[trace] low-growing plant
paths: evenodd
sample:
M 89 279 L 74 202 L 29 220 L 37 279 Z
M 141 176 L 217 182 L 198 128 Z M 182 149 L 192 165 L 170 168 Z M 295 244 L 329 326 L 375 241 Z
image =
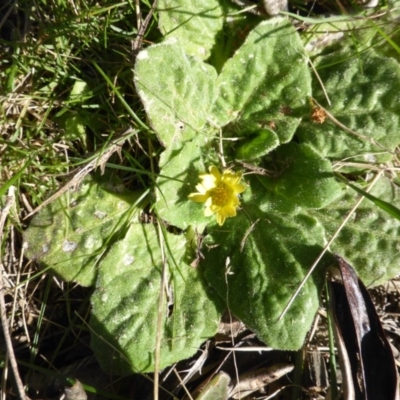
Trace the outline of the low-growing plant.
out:
M 396 159 L 396 149 L 400 141 L 400 68 L 397 60 L 374 47 L 383 37 L 367 18 L 355 22 L 348 19 L 324 23 L 330 27 L 300 34 L 288 17 L 266 19 L 234 13 L 238 10 L 228 1 L 208 0 L 195 5 L 191 0 L 162 1 L 158 5 L 159 27 L 166 40 L 143 49 L 137 56 L 134 72 L 135 85 L 152 128 L 164 148 L 158 160 L 159 172 L 151 188 L 130 192 L 93 180 L 84 181 L 79 190 L 68 192 L 36 215 L 25 235 L 28 256 L 36 259 L 63 279 L 94 286 L 91 323 L 93 349 L 105 370 L 122 373 L 154 370 L 157 330 L 160 335 L 158 368 L 162 368 L 194 354 L 203 341 L 215 334 L 221 314 L 227 308 L 270 346 L 278 349 L 295 350 L 302 346 L 317 310 L 327 267 L 332 263 L 332 254 L 337 253 L 349 260 L 367 285 L 376 285 L 396 276 L 400 272 L 398 264 L 400 221 L 365 199 L 340 229 L 341 224 L 357 202 L 359 194 L 349 186 L 335 178 L 334 171 L 341 171 L 378 199 L 400 205 L 400 189 L 384 172 L 371 189 L 370 166 L 382 171 Z M 293 293 L 339 228 L 340 232 L 285 314 L 280 318 Z M 331 43 L 323 38 L 344 31 L 344 26 L 351 26 L 353 34 Z M 238 34 L 245 35 L 245 40 L 232 40 Z M 148 222 L 142 218 L 150 211 L 152 217 Z

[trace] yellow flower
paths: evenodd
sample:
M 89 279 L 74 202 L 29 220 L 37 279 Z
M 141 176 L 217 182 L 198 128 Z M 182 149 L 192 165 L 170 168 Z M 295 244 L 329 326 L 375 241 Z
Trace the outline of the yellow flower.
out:
M 240 183 L 242 176 L 240 172 L 235 173 L 230 170 L 223 171 L 222 175 L 214 165 L 209 168 L 209 174 L 204 173 L 199 175 L 201 182 L 196 187 L 198 193 L 192 193 L 188 196 L 191 201 L 198 202 L 205 202 L 204 216 L 210 216 L 216 213 L 216 220 L 221 227 L 227 218 L 236 216 L 236 209 L 240 204 L 239 200 L 237 195 L 243 192 L 246 188 L 245 184 Z

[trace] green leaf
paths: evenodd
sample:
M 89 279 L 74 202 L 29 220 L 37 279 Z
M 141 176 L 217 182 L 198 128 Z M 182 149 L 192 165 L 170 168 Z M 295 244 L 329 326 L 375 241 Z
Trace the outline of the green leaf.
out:
M 319 295 L 323 285 L 324 268 L 317 270 L 308 281 L 283 319 L 278 321 L 280 315 L 295 290 L 321 251 L 325 239 L 323 226 L 314 218 L 303 215 L 286 216 L 282 215 L 256 213 L 252 210 L 246 209 L 246 213 L 227 221 L 223 228 L 211 228 L 204 250 L 205 260 L 201 265 L 205 270 L 205 276 L 208 282 L 225 301 L 231 312 L 250 328 L 255 331 L 259 338 L 273 348 L 289 350 L 296 350 L 301 346 L 313 320 L 319 304 Z
M 303 208 L 323 208 L 340 196 L 341 192 L 340 186 L 334 178 L 331 165 L 329 161 L 320 157 L 309 145 L 299 145 L 294 143 L 290 143 L 285 145 L 280 146 L 272 155 L 270 163 L 273 170 L 272 176 L 257 176 L 258 183 L 254 183 L 254 178 L 251 178 L 251 185 L 254 198 L 251 202 L 255 205 L 259 205 L 263 211 L 297 212 Z M 247 198 L 246 191 L 243 198 Z
M 84 140 L 86 136 L 86 128 L 84 119 L 78 114 L 68 113 L 65 119 L 65 139 L 71 141 L 80 139 Z
M 66 281 L 74 281 L 84 286 L 89 286 L 93 284 L 97 273 L 97 265 L 108 241 L 122 221 L 129 216 L 141 193 L 117 193 L 122 189 L 118 187 L 112 188 L 114 193 L 91 181 L 84 181 L 78 191 L 66 193 L 42 210 L 34 217 L 24 235 L 26 251 L 25 255 L 29 258 L 36 260 Z
M 156 208 L 158 216 L 170 224 L 185 230 L 190 225 L 205 225 L 211 220 L 204 216 L 204 208 L 202 204 L 195 203 L 188 198 L 189 194 L 197 191 L 196 186 L 199 181 L 199 173 L 207 172 L 205 161 L 210 158 L 211 151 L 205 143 L 198 140 L 194 140 L 189 142 L 182 148 L 175 150 L 167 150 L 160 156 L 160 164 L 161 168 L 159 177 L 157 179 L 157 188 L 156 193 L 157 197 Z M 204 153 L 208 153 L 206 158 Z M 213 163 L 207 163 L 208 166 Z
M 19 169 L 16 173 L 11 176 L 11 178 L 4 182 L 2 184 L 0 188 L 0 199 L 1 205 L 4 205 L 2 197 L 5 196 L 9 188 L 17 182 L 25 172 L 25 171 L 29 166 L 32 162 L 32 158 L 27 158 L 23 166 L 19 168 Z
M 267 154 L 279 145 L 279 139 L 277 135 L 272 130 L 268 129 L 262 129 L 255 132 L 254 136 L 250 136 L 246 141 L 237 148 L 236 154 L 236 158 L 240 160 L 250 160 L 259 158 Z
M 78 80 L 76 81 L 75 81 L 70 93 L 69 98 L 69 102 L 71 103 L 75 102 L 78 103 L 82 103 L 85 97 L 89 97 L 90 95 L 90 90 L 87 83 L 84 81 Z
M 290 141 L 299 123 L 309 96 L 311 92 L 311 78 L 305 59 L 303 55 L 304 51 L 302 43 L 295 29 L 287 19 L 275 18 L 263 22 L 250 32 L 245 42 L 223 68 L 217 82 L 219 93 L 211 117 L 215 125 L 222 127 L 233 123 L 232 131 L 236 134 L 244 135 L 251 134 L 258 129 L 271 128 L 277 135 L 282 144 Z
M 321 85 L 316 79 L 314 83 L 313 95 L 319 103 L 325 107 L 347 130 L 343 129 L 340 125 L 328 119 L 322 124 L 315 124 L 311 118 L 302 122 L 298 130 L 299 137 L 302 141 L 311 145 L 322 155 L 336 160 L 347 159 L 353 162 L 385 162 L 392 159 L 394 150 L 400 142 L 399 130 L 400 126 L 400 67 L 394 59 L 377 57 L 372 50 L 361 54 L 356 58 L 337 64 L 337 53 L 322 58 L 317 65 L 320 78 L 331 101 L 332 105 L 328 108 Z
M 198 135 L 205 135 L 209 133 L 206 125 L 210 110 L 215 98 L 215 90 L 216 72 L 214 68 L 198 59 L 187 55 L 176 39 L 172 38 L 164 43 L 152 46 L 142 51 L 138 55 L 135 68 L 135 82 L 137 89 L 153 128 L 156 132 L 161 142 L 166 146 L 180 147 L 183 142 L 190 140 Z
M 103 368 L 111 373 L 124 374 L 154 370 L 154 353 L 157 331 L 158 301 L 160 290 L 162 259 L 159 239 L 154 225 L 132 224 L 124 239 L 114 245 L 102 263 L 95 291 L 92 297 L 93 308 L 91 322 L 91 327 L 95 333 L 92 337 L 92 347 Z M 160 369 L 164 368 L 178 361 L 189 357 L 196 353 L 201 343 L 216 332 L 220 316 L 220 303 L 216 295 L 212 293 L 203 280 L 201 270 L 190 267 L 185 236 L 166 233 L 162 239 L 167 261 L 167 279 L 168 293 L 163 293 L 167 298 L 164 302 L 161 312 L 163 319 L 161 335 Z
M 228 400 L 228 388 L 230 381 L 229 375 L 222 371 L 221 371 L 210 381 L 202 391 L 200 395 L 195 400 Z
M 400 272 L 398 257 L 400 245 L 400 221 L 394 217 L 389 217 L 387 213 L 369 201 L 365 199 L 353 214 L 331 246 L 331 251 L 338 254 L 352 264 L 361 280 L 367 285 L 379 285 L 397 276 Z M 324 210 L 313 210 L 308 213 L 318 219 L 324 226 L 327 232 L 327 240 L 330 239 L 360 196 L 349 187 L 342 197 Z M 381 178 L 369 193 L 382 200 L 400 208 L 400 189 L 386 178 Z
M 203 252 L 205 256 L 204 265 L 208 282 L 218 292 L 232 312 L 258 334 L 260 338 L 271 346 L 282 349 L 296 349 L 301 346 L 312 321 L 318 305 L 318 298 L 323 282 L 324 266 L 329 265 L 331 258 L 327 256 L 320 268 L 307 283 L 305 287 L 284 319 L 278 323 L 278 318 L 295 290 L 321 251 L 326 242 L 325 229 L 319 220 L 307 214 L 307 209 L 326 207 L 341 195 L 341 187 L 334 179 L 330 163 L 321 157 L 309 146 L 292 143 L 281 146 L 271 154 L 270 165 L 275 168 L 273 176 L 248 175 L 246 179 L 249 187 L 242 195 L 242 210 L 238 210 L 238 217 L 227 220 L 223 227 L 208 226 L 209 232 Z
M 188 54 L 202 59 L 206 59 L 210 56 L 211 50 L 215 44 L 217 34 L 222 28 L 224 20 L 223 9 L 220 1 L 216 0 L 204 0 L 200 2 L 195 2 L 191 0 L 160 0 L 158 4 L 159 18 L 159 26 L 161 31 L 166 39 L 172 37 L 177 38 L 179 45 Z
M 330 255 L 325 256 L 282 320 L 278 321 L 279 316 L 309 269 L 338 228 L 357 200 L 357 194 L 351 189 L 343 190 L 341 197 L 323 209 L 304 209 L 297 213 L 282 213 L 269 198 L 269 192 L 261 192 L 255 177 L 249 177 L 251 187 L 243 195 L 242 208 L 237 217 L 227 220 L 223 227 L 209 226 L 202 251 L 205 257 L 201 265 L 205 270 L 206 279 L 225 301 L 231 312 L 257 333 L 259 338 L 274 348 L 295 350 L 300 347 L 309 329 L 318 305 L 318 297 L 322 287 L 326 268 L 333 262 Z M 400 221 L 390 217 L 371 202 L 364 201 L 330 247 L 331 251 L 347 259 L 355 268 L 359 276 L 366 284 L 378 285 L 398 275 L 400 270 L 397 260 L 400 243 Z M 385 178 L 378 182 L 370 193 L 389 204 L 400 205 L 400 189 Z
M 353 184 L 348 181 L 342 176 L 338 174 L 334 175 L 341 178 L 338 178 L 344 181 L 350 187 L 374 203 L 376 206 L 380 208 L 391 216 L 399 220 L 400 220 L 400 209 L 391 204 L 376 197 Z

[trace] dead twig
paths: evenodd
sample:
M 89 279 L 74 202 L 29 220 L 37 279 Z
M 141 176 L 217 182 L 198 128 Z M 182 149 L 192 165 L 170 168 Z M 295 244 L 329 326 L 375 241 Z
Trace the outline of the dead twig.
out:
M 149 12 L 144 21 L 143 21 L 141 12 L 140 11 L 139 1 L 136 2 L 138 32 L 136 38 L 133 43 L 132 50 L 134 56 L 138 55 L 137 54 L 140 50 L 142 46 L 143 41 L 145 32 L 149 24 L 156 7 L 157 3 L 157 0 L 155 0 Z
M 25 393 L 24 386 L 20 377 L 17 363 L 14 352 L 10 334 L 4 295 L 3 263 L 2 262 L 3 256 L 1 250 L 3 246 L 0 246 L 0 310 L 2 326 L 7 349 L 7 353 L 12 369 L 19 394 L 20 399 L 24 400 L 28 399 Z M 0 244 L 2 243 L 3 237 L 3 231 L 6 219 L 11 209 L 15 203 L 15 186 L 10 186 L 5 205 L 0 214 Z

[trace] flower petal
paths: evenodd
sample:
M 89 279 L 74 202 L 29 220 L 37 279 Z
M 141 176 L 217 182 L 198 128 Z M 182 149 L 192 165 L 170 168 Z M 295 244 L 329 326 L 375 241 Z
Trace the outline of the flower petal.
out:
M 220 173 L 217 167 L 210 165 L 208 174 L 204 173 L 199 175 L 201 181 L 196 185 L 197 193 L 190 193 L 189 199 L 198 203 L 203 202 L 205 207 L 204 214 L 207 218 L 215 213 L 217 222 L 221 227 L 227 218 L 236 216 L 237 208 L 240 204 L 238 195 L 247 189 L 247 185 L 242 183 L 241 184 L 242 172 L 234 172 L 228 169 Z
M 230 206 L 225 206 L 225 207 L 221 209 L 220 214 L 224 214 L 226 218 L 227 217 L 232 217 L 236 216 L 236 208 L 233 206 L 228 205 Z
M 201 185 L 204 187 L 205 191 L 209 190 L 216 187 L 216 179 L 214 176 L 214 175 L 209 174 L 205 174 L 201 176 L 202 181 Z
M 213 175 L 216 181 L 216 183 L 219 183 L 221 179 L 221 175 L 219 171 L 216 166 L 211 166 L 209 169 L 210 174 L 212 174 L 212 177 Z
M 241 175 L 243 175 L 239 172 L 234 172 L 228 169 L 228 170 L 223 171 L 223 177 L 226 179 L 237 179 L 237 178 L 241 179 Z
M 244 192 L 246 190 L 247 186 L 243 184 L 234 184 L 233 186 L 232 184 L 233 191 L 237 194 Z
M 197 186 L 196 184 L 196 188 L 199 193 L 206 193 L 207 191 L 207 190 L 202 184 L 198 184 Z
M 213 215 L 214 213 L 214 212 L 211 207 L 212 206 L 207 206 L 204 210 L 204 216 L 208 217 Z
M 218 213 L 220 211 L 221 207 L 221 206 L 213 204 L 212 203 L 209 207 L 213 214 L 214 213 Z
M 195 202 L 200 202 L 198 203 L 205 202 L 209 199 L 209 195 L 200 193 L 192 193 L 188 195 L 189 199 Z
M 217 222 L 221 227 L 223 225 L 226 219 L 227 218 L 223 215 L 219 213 L 218 212 L 216 216 Z
M 236 207 L 240 205 L 240 203 L 239 199 L 235 196 L 233 196 L 230 200 L 230 202 L 225 205 L 227 206 L 231 206 Z

